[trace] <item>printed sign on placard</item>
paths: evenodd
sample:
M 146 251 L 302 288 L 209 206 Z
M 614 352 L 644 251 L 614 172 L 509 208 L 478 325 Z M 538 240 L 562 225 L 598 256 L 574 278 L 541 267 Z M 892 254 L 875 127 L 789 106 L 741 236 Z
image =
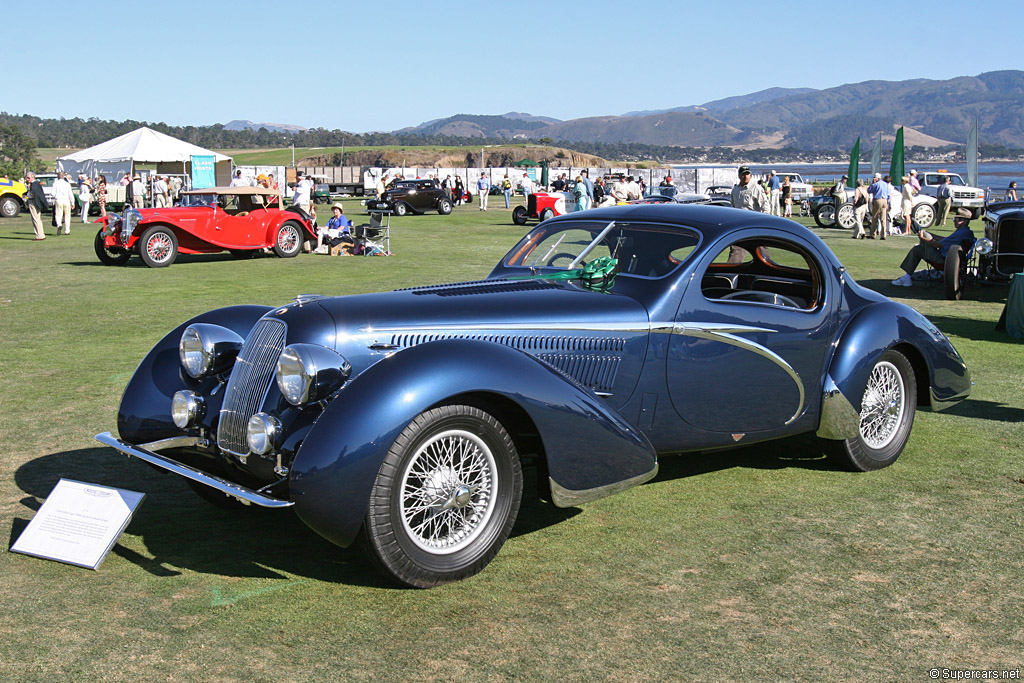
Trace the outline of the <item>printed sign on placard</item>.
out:
M 94 569 L 98 569 L 129 522 L 133 513 L 145 498 L 146 494 L 65 479 L 61 479 L 11 549 L 12 551 Z

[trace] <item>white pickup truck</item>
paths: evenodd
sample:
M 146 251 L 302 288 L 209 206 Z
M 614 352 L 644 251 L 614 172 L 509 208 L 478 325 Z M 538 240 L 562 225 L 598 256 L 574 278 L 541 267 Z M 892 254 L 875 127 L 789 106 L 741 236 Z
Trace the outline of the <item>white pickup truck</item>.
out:
M 921 187 L 921 194 L 937 197 L 938 186 L 945 184 L 945 177 L 949 177 L 952 181 L 950 185 L 952 199 L 950 209 L 965 208 L 971 211 L 973 218 L 977 218 L 984 212 L 985 194 L 983 190 L 979 188 L 967 186 L 959 175 L 940 170 L 926 172 L 920 175 Z

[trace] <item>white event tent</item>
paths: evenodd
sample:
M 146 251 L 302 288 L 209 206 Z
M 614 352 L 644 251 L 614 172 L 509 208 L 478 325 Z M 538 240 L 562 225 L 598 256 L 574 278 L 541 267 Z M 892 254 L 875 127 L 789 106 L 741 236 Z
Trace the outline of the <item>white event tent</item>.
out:
M 177 139 L 147 127 L 143 127 L 97 145 L 57 159 L 57 169 L 76 175 L 82 173 L 92 177 L 103 174 L 109 182 L 115 182 L 126 174 L 133 174 L 136 164 L 155 164 L 157 174 L 191 174 L 191 156 L 211 156 L 215 157 L 217 185 L 227 185 L 230 180 L 232 158 Z

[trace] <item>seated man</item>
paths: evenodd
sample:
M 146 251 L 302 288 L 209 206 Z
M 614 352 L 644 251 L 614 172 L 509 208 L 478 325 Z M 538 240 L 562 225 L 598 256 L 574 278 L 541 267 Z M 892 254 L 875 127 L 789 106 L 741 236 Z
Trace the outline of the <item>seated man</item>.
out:
M 962 208 L 957 210 L 954 220 L 955 232 L 941 240 L 937 240 L 929 233 L 922 230 L 919 234 L 920 242 L 910 250 L 900 266 L 905 274 L 892 281 L 891 285 L 908 287 L 912 286 L 911 276 L 921 260 L 939 266 L 944 264 L 947 253 L 951 247 L 967 242 L 972 246 L 976 238 L 970 228 L 971 212 Z
M 318 232 L 318 243 L 317 247 L 318 251 L 323 244 L 327 244 L 331 248 L 337 247 L 346 244 L 354 244 L 354 240 L 350 229 L 352 222 L 343 215 L 343 205 L 339 202 L 332 205 L 332 217 L 328 222 L 327 226 Z

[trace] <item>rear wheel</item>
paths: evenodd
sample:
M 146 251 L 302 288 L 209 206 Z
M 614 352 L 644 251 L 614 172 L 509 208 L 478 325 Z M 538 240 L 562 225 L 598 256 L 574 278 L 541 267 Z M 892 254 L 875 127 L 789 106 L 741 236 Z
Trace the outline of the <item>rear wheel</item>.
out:
M 961 261 L 962 257 L 961 246 L 955 245 L 948 250 L 943 269 L 944 276 L 945 296 L 947 300 L 962 300 L 963 280 L 961 270 Z
M 106 247 L 103 231 L 102 229 L 98 231 L 94 241 L 94 249 L 99 259 L 104 265 L 113 266 L 118 266 L 126 264 L 131 259 L 131 254 L 128 250 L 118 247 Z
M 448 405 L 424 411 L 411 422 L 394 441 L 380 468 L 370 497 L 360 541 L 373 562 L 392 579 L 408 586 L 426 588 L 466 578 L 482 570 L 492 560 L 510 534 L 518 512 L 522 491 L 522 472 L 516 449 L 507 431 L 495 417 L 476 406 Z
M 851 229 L 855 227 L 856 223 L 856 217 L 853 205 L 848 203 L 842 205 L 839 210 L 838 219 L 838 227 L 844 229 Z
M 515 225 L 526 225 L 528 217 L 526 208 L 522 206 L 517 206 L 512 210 L 512 219 Z
M 296 256 L 301 249 L 303 243 L 300 225 L 293 221 L 287 221 L 279 228 L 275 239 L 274 250 L 277 255 L 282 258 L 290 258 Z
M 911 213 L 913 223 L 917 225 L 919 229 L 926 229 L 931 228 L 935 220 L 935 211 L 933 205 L 926 203 L 921 203 L 914 207 Z
M 917 391 L 915 377 L 910 363 L 905 356 L 895 350 L 887 350 L 881 356 L 873 368 L 866 384 L 861 402 L 859 434 L 845 441 L 835 442 L 839 454 L 851 469 L 862 471 L 876 470 L 889 466 L 899 457 L 909 438 L 915 415 L 917 399 Z
M 168 226 L 157 225 L 144 230 L 138 244 L 139 253 L 144 263 L 151 268 L 167 267 L 175 261 L 178 252 L 177 238 Z

